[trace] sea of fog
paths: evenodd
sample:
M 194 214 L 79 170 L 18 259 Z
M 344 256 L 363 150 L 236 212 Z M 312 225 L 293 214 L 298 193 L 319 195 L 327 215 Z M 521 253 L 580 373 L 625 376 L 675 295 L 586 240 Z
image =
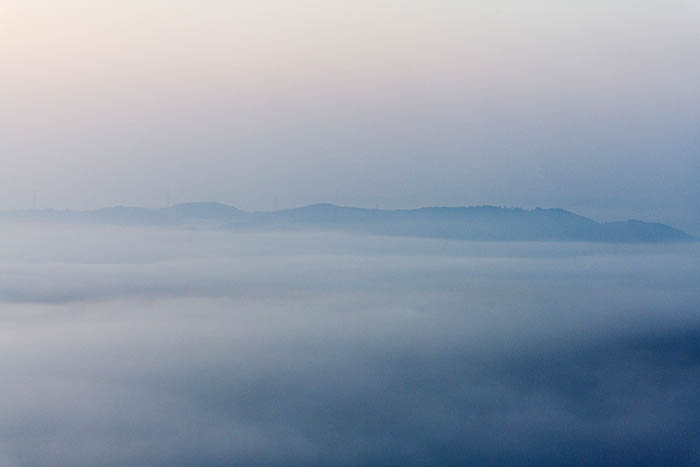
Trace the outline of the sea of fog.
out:
M 309 232 L 235 232 L 33 224 L 2 224 L 0 236 L 0 466 L 417 465 L 700 465 L 700 245 L 621 245 L 570 243 L 486 243 Z

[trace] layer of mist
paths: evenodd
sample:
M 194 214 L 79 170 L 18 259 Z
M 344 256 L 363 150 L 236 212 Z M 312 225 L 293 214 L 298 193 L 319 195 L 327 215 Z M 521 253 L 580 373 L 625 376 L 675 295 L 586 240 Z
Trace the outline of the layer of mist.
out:
M 696 242 L 658 245 L 590 243 L 483 242 L 310 231 L 242 231 L 43 224 L 3 224 L 0 233 L 0 365 L 3 383 L 0 387 L 0 464 L 10 466 L 151 465 L 174 466 L 265 465 L 699 465 L 700 452 L 700 246 Z

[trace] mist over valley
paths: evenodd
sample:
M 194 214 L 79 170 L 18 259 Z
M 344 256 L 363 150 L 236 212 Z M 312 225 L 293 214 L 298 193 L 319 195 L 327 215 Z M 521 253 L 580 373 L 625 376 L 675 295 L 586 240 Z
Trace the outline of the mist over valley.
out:
M 0 289 L 3 383 L 0 457 L 5 465 L 375 465 L 379 464 L 436 465 L 482 464 L 535 465 L 695 465 L 698 460 L 700 357 L 699 247 L 697 243 L 641 244 L 566 242 L 494 242 L 369 235 L 322 230 L 246 231 L 86 224 L 4 223 L 0 235 Z

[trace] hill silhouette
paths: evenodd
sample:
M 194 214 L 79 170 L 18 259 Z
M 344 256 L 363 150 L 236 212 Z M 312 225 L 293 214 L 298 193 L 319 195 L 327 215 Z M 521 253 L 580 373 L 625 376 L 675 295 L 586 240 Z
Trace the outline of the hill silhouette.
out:
M 393 210 L 371 209 L 339 206 L 327 203 L 269 212 L 246 212 L 226 204 L 210 202 L 196 202 L 175 205 L 171 207 L 156 209 L 137 207 L 117 206 L 88 211 L 44 210 L 9 211 L 0 213 L 0 222 L 48 222 L 129 225 L 192 226 L 228 229 L 313 229 L 332 230 L 371 234 L 490 241 L 575 241 L 627 243 L 648 242 L 652 243 L 693 241 L 698 240 L 680 230 L 664 224 L 633 220 L 601 223 L 563 209 L 527 209 L 490 206 L 452 207 L 427 207 L 415 209 Z

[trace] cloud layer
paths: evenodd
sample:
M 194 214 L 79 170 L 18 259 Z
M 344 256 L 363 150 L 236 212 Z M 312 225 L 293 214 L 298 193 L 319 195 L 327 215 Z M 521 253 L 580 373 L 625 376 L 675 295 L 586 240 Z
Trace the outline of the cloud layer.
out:
M 630 465 L 696 465 L 699 459 L 700 330 L 697 245 L 653 247 L 570 244 L 494 244 L 305 233 L 229 234 L 148 229 L 24 225 L 5 228 L 0 262 L 2 315 L 0 365 L 4 369 L 0 408 L 0 452 L 7 465 L 427 465 Z

